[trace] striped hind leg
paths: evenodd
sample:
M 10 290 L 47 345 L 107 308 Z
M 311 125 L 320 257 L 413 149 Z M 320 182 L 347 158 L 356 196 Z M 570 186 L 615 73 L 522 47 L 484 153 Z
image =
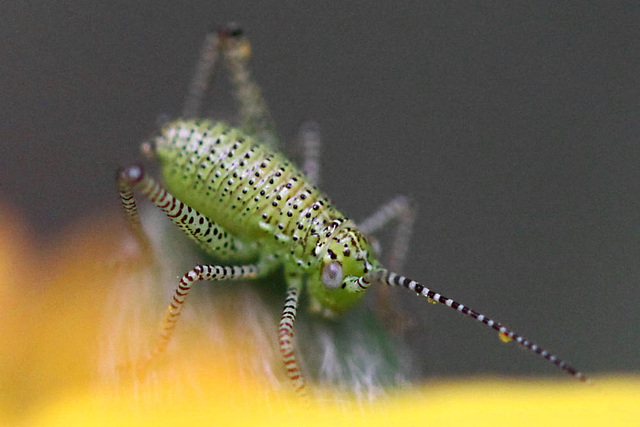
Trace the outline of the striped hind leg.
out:
M 303 153 L 303 158 L 302 169 L 309 182 L 313 185 L 318 186 L 320 183 L 320 165 L 321 143 L 320 126 L 315 121 L 305 121 L 300 127 L 298 134 L 298 141 Z
M 235 24 L 230 23 L 207 35 L 201 49 L 201 54 L 196 66 L 195 72 L 189 87 L 182 114 L 186 118 L 194 118 L 199 114 L 208 85 L 215 72 L 219 57 L 223 55 L 224 62 L 234 88 L 234 95 L 239 105 L 240 119 L 240 127 L 246 132 L 254 136 L 260 141 L 274 149 L 278 148 L 279 142 L 271 114 L 259 86 L 253 78 L 249 66 L 249 62 L 251 55 L 251 47 L 248 39 L 243 33 L 242 29 Z
M 148 246 L 148 239 L 143 231 L 133 191 L 138 190 L 148 198 L 153 204 L 164 212 L 168 217 L 206 252 L 224 260 L 242 260 L 255 259 L 257 255 L 257 246 L 245 243 L 228 233 L 225 229 L 194 209 L 177 199 L 156 182 L 152 177 L 148 176 L 140 165 L 132 165 L 121 169 L 117 173 L 117 183 L 126 218 L 129 226 L 138 240 L 144 245 Z
M 251 46 L 242 29 L 236 24 L 229 24 L 217 30 L 220 41 L 221 49 L 224 53 L 225 65 L 229 73 L 234 89 L 235 97 L 239 105 L 240 119 L 241 128 L 246 132 L 251 134 L 259 141 L 274 150 L 279 149 L 280 144 L 275 125 L 266 101 L 263 96 L 261 88 L 253 78 L 249 65 L 251 54 Z
M 143 246 L 148 246 L 148 239 L 143 231 L 133 191 L 138 190 L 160 209 L 177 225 L 184 231 L 204 250 L 222 259 L 249 259 L 257 257 L 257 247 L 245 244 L 227 233 L 224 229 L 195 210 L 175 198 L 144 172 L 142 166 L 134 165 L 119 170 L 117 177 L 119 192 L 129 226 Z M 158 355 L 163 352 L 172 334 L 186 297 L 193 283 L 200 280 L 239 280 L 257 277 L 270 271 L 276 263 L 275 257 L 269 256 L 261 260 L 259 264 L 252 264 L 228 267 L 209 265 L 197 265 L 182 277 L 174 293 L 171 303 L 167 309 L 162 323 L 160 336 L 147 358 L 137 365 L 138 374 L 143 374 L 149 362 Z
M 204 97 L 215 70 L 220 54 L 220 42 L 217 32 L 209 32 L 206 36 L 201 48 L 200 56 L 196 65 L 194 74 L 189 85 L 182 112 L 182 117 L 189 119 L 196 118 L 200 113 Z

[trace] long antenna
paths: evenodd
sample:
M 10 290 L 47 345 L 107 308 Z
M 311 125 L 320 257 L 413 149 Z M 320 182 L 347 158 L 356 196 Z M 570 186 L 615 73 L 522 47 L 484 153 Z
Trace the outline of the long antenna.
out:
M 367 289 L 372 283 L 379 282 L 384 283 L 390 286 L 402 286 L 422 296 L 426 297 L 429 301 L 442 304 L 453 309 L 486 325 L 497 331 L 501 339 L 506 342 L 513 340 L 528 350 L 539 355 L 556 366 L 577 379 L 584 382 L 591 382 L 584 374 L 555 355 L 542 348 L 538 345 L 507 328 L 498 322 L 452 299 L 435 292 L 415 281 L 384 269 L 376 269 L 353 281 L 350 287 L 354 290 L 359 291 Z

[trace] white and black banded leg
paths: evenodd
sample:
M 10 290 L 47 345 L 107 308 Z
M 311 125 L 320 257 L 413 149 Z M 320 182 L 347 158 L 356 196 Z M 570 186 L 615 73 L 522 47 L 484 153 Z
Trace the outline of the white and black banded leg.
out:
M 257 265 L 231 266 L 197 265 L 183 275 L 177 287 L 174 292 L 171 302 L 167 308 L 162 322 L 160 335 L 153 349 L 148 358 L 149 361 L 156 357 L 164 351 L 171 337 L 187 296 L 193 284 L 198 281 L 207 280 L 212 281 L 252 279 L 257 277 L 262 273 Z
M 138 243 L 145 258 L 151 253 L 151 246 L 148 238 L 143 229 L 140 216 L 133 192 L 133 187 L 127 182 L 117 176 L 117 180 L 118 192 L 120 197 L 128 227 Z
M 306 388 L 304 377 L 300 369 L 296 355 L 294 337 L 294 325 L 296 319 L 299 295 L 302 285 L 302 278 L 296 273 L 289 272 L 286 274 L 288 286 L 285 302 L 279 324 L 278 333 L 279 347 L 287 375 L 296 393 L 306 401 L 308 402 L 308 394 Z
M 221 259 L 244 260 L 254 258 L 257 254 L 257 247 L 245 244 L 231 235 L 223 228 L 206 217 L 174 197 L 161 186 L 152 178 L 146 174 L 141 165 L 132 165 L 119 170 L 117 174 L 117 181 L 120 195 L 129 224 L 137 238 L 146 239 L 142 230 L 133 192 L 134 189 L 139 191 L 147 197 L 154 205 L 160 209 L 180 228 L 198 244 L 203 250 Z
M 442 304 L 453 309 L 486 325 L 498 332 L 501 339 L 506 342 L 513 340 L 526 349 L 539 355 L 559 368 L 567 373 L 580 380 L 585 382 L 589 381 L 583 373 L 570 365 L 558 357 L 492 319 L 458 302 L 433 291 L 417 282 L 408 278 L 383 269 L 379 269 L 370 272 L 350 283 L 350 288 L 358 291 L 366 289 L 373 283 L 380 282 L 392 286 L 402 286 L 420 295 L 425 297 L 430 301 Z

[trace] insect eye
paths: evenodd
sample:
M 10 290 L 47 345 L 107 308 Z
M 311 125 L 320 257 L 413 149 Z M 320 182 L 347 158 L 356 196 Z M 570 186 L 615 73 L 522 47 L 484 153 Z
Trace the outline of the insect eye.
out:
M 336 261 L 324 265 L 322 273 L 322 281 L 325 286 L 330 289 L 334 289 L 338 288 L 341 284 L 343 279 L 343 271 L 340 262 Z

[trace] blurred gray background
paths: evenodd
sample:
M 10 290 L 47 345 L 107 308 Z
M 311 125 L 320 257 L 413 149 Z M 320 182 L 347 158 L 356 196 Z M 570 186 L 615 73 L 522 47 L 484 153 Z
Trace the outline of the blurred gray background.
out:
M 254 45 L 253 69 L 263 88 L 283 137 L 291 142 L 301 121 L 314 118 L 321 124 L 323 136 L 323 188 L 350 217 L 361 219 L 398 192 L 412 196 L 420 208 L 411 253 L 403 273 L 492 316 L 561 355 L 588 373 L 638 371 L 640 356 L 640 167 L 640 12 L 638 2 L 573 2 L 571 6 L 547 2 L 315 2 L 301 7 L 295 2 L 275 1 L 111 2 L 69 1 L 26 1 L 0 3 L 0 203 L 16 206 L 45 242 L 74 221 L 104 211 L 120 214 L 113 180 L 116 167 L 139 159 L 138 144 L 152 132 L 159 114 L 178 115 L 204 35 L 209 28 L 233 20 L 242 24 Z M 404 293 L 396 300 L 416 316 L 416 327 L 407 338 L 418 353 L 419 369 L 425 375 L 465 375 L 471 373 L 561 375 L 545 363 L 499 342 L 494 334 L 454 314 Z M 214 113 L 231 118 L 234 112 L 223 82 L 215 94 Z

